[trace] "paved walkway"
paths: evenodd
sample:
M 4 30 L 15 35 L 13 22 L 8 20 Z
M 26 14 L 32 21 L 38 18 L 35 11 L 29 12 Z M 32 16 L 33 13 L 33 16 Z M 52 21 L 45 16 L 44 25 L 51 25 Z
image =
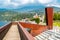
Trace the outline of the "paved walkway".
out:
M 17 25 L 12 25 L 11 27 L 3 39 L 4 40 L 20 40 L 20 37 Z

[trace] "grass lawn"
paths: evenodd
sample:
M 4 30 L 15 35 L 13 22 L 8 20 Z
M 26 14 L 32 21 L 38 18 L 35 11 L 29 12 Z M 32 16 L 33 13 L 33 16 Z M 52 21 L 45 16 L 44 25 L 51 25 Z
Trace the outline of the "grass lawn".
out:
M 53 24 L 53 26 L 59 26 L 60 28 L 60 21 L 54 21 Z

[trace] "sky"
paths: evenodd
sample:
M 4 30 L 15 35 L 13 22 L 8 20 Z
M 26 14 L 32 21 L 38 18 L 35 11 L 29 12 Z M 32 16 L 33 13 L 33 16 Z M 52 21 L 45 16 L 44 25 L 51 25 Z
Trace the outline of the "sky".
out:
M 52 6 L 60 8 L 60 0 L 0 0 L 0 8 L 5 8 L 9 9 L 7 8 L 15 9 L 24 5 L 31 4 L 32 4 L 36 5 L 37 3 L 37 5 L 40 4 L 44 6 L 48 7 Z

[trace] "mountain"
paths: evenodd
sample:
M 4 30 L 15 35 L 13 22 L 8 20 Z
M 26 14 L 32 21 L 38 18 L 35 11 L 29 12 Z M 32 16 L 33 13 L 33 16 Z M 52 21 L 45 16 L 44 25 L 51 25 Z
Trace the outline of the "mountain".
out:
M 8 12 L 11 13 L 11 12 L 14 13 L 18 13 L 16 12 L 21 13 L 44 13 L 45 11 L 45 6 L 38 4 L 39 5 L 29 4 L 31 5 L 26 5 L 19 7 L 15 9 L 8 9 L 2 8 L 0 9 L 0 13 Z M 56 11 L 60 12 L 60 8 L 54 7 L 53 6 L 54 12 L 58 12 Z
M 16 9 L 14 10 L 21 12 L 27 12 L 35 10 L 38 10 L 42 8 L 44 8 L 46 7 L 40 4 L 26 4 L 28 5 L 24 5 L 20 7 L 20 6 Z
M 54 12 L 60 12 L 60 8 L 56 7 L 52 7 L 54 8 Z

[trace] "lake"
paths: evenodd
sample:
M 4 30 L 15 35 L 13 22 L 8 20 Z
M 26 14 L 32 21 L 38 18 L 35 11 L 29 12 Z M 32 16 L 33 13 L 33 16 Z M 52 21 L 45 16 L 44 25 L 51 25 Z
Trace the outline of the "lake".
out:
M 0 27 L 6 24 L 7 24 L 7 22 L 1 21 L 0 22 Z

